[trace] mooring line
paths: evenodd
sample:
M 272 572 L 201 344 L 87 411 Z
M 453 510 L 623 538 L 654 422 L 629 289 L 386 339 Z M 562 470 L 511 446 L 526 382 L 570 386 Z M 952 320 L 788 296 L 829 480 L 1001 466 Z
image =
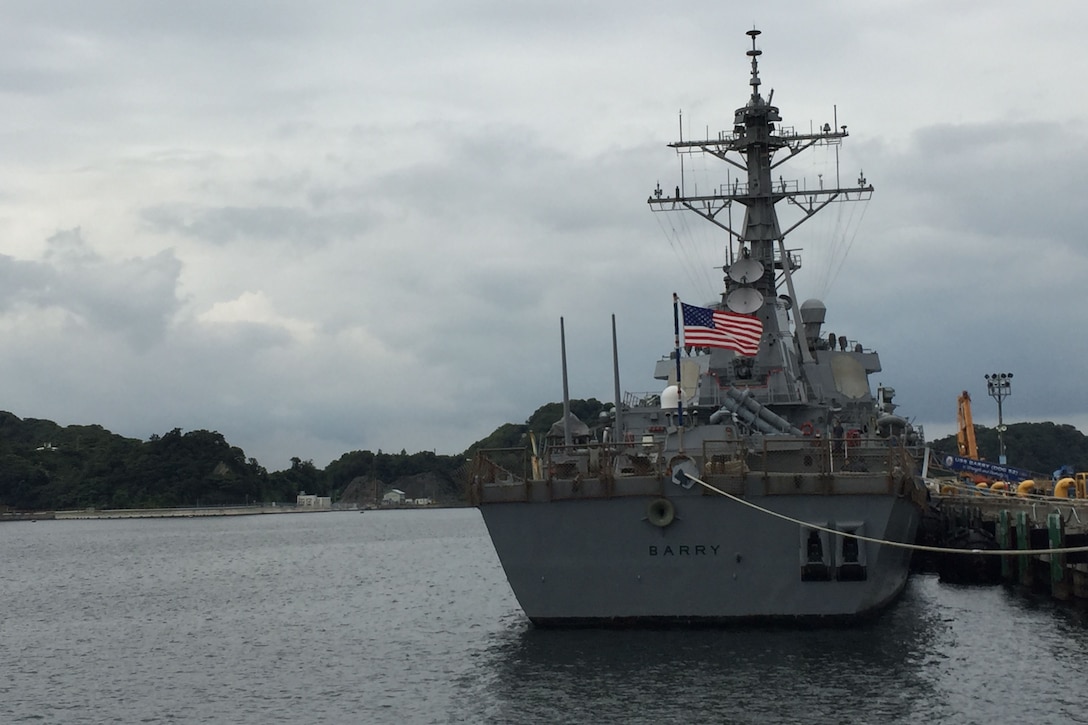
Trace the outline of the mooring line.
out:
M 833 529 L 801 520 L 776 512 L 724 491 L 690 474 L 684 474 L 691 480 L 709 490 L 763 513 L 798 525 L 805 528 L 876 544 L 906 549 L 936 553 L 994 555 L 1029 555 L 1060 554 L 1088 552 L 1088 545 L 1083 546 L 1040 549 L 956 549 L 885 540 Z

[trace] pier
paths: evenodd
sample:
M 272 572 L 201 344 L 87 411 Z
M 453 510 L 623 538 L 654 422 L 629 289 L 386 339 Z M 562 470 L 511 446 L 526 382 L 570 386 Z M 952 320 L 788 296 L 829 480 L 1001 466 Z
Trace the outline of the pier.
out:
M 919 530 L 918 544 L 929 547 L 941 547 L 958 551 L 954 553 L 916 552 L 916 568 L 925 571 L 936 571 L 947 581 L 984 584 L 1006 583 L 1048 593 L 1056 600 L 1088 603 L 1088 499 L 1009 495 L 964 489 L 932 496 L 930 513 Z M 997 551 L 1019 551 L 1023 554 L 998 554 Z

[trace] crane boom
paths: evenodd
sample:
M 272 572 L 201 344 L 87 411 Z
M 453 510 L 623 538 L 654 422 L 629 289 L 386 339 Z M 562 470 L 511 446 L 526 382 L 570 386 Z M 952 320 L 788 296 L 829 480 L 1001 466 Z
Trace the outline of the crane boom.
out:
M 959 455 L 978 460 L 978 453 L 971 411 L 971 399 L 968 391 L 963 391 L 958 399 L 958 429 L 957 438 Z
M 963 391 L 958 399 L 958 427 L 957 438 L 959 455 L 976 461 L 980 460 L 977 445 L 971 410 L 971 399 L 968 391 Z M 978 474 L 964 476 L 976 484 L 991 481 L 991 478 Z

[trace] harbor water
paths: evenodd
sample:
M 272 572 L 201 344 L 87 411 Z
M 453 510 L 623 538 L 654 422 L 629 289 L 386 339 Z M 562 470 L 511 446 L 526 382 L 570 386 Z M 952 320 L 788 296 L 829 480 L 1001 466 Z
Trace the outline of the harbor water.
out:
M 928 575 L 912 577 L 899 603 L 876 620 L 862 625 L 832 628 L 741 628 L 698 630 L 534 630 L 518 610 L 479 515 L 472 509 L 348 512 L 186 519 L 11 522 L 0 526 L 0 723 L 736 723 L 1088 723 L 1088 620 L 1080 611 L 1002 587 L 956 587 Z

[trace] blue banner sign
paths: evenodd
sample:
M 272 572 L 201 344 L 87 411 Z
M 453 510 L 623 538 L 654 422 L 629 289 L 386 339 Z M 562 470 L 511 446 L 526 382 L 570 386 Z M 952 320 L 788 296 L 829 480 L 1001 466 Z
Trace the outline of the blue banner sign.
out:
M 968 472 L 1000 480 L 1015 482 L 1033 478 L 1033 474 L 1026 470 L 992 462 L 951 455 L 946 455 L 941 458 L 942 464 L 949 469 Z

